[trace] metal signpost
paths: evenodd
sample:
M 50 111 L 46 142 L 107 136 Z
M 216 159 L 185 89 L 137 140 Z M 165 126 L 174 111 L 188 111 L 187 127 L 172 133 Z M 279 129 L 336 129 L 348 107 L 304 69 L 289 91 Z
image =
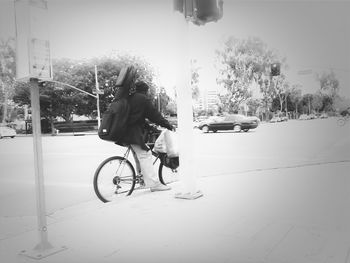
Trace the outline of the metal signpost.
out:
M 16 80 L 29 81 L 30 85 L 32 117 L 35 182 L 39 242 L 33 249 L 23 250 L 18 254 L 34 259 L 41 259 L 64 250 L 68 248 L 63 246 L 59 247 L 52 246 L 48 240 L 48 231 L 46 217 L 45 188 L 44 185 L 43 162 L 41 132 L 41 124 L 39 90 L 39 80 L 48 80 L 52 79 L 51 65 L 48 24 L 48 15 L 47 2 L 43 0 L 15 0 L 15 7 L 16 29 L 16 53 L 17 57 L 16 66 Z

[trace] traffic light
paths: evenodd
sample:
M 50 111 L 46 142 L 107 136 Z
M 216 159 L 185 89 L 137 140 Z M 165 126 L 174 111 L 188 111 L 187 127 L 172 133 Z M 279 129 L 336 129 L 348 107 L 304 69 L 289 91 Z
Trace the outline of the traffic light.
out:
M 280 74 L 280 63 L 275 63 L 271 64 L 271 76 L 279 76 Z
M 197 25 L 203 25 L 209 22 L 215 21 L 215 22 L 222 18 L 223 14 L 223 0 L 174 0 L 173 2 L 174 10 L 183 13 L 186 19 L 188 19 Z
M 195 0 L 195 21 L 199 24 L 203 24 L 214 21 L 218 21 L 223 15 L 223 0 L 219 0 L 219 2 L 216 0 Z
M 173 3 L 174 11 L 178 11 L 182 13 L 183 13 L 184 9 L 184 1 L 186 0 L 173 0 Z

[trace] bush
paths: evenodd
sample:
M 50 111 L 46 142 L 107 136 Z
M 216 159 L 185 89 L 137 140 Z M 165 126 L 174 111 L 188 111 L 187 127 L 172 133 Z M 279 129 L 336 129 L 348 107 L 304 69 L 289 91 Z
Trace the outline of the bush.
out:
M 97 131 L 98 127 L 98 123 L 97 120 L 85 120 L 83 121 L 63 122 L 55 122 L 54 125 L 55 129 L 59 130 L 59 132 L 74 132 L 93 131 Z

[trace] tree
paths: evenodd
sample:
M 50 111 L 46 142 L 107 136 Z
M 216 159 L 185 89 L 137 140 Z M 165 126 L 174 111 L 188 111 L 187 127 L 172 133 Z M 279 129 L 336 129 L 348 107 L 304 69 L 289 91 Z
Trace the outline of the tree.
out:
M 169 99 L 169 101 L 165 108 L 164 113 L 165 114 L 169 115 L 173 115 L 177 113 L 177 105 L 175 100 L 170 98 L 169 96 L 170 101 Z
M 329 71 L 331 72 L 323 72 L 322 74 L 318 75 L 317 74 L 317 78 L 320 83 L 320 91 L 328 95 L 333 99 L 336 97 L 339 91 L 339 81 L 333 71 Z
M 301 103 L 302 111 L 303 114 L 311 114 L 312 112 L 312 105 L 313 95 L 311 94 L 304 94 L 302 97 Z
M 0 113 L 1 119 L 3 123 L 8 119 L 8 105 L 9 101 L 12 97 L 13 93 L 13 88 L 15 81 L 15 71 L 16 67 L 15 62 L 15 53 L 14 42 L 15 44 L 13 37 L 6 40 L 0 39 L 0 101 L 1 109 Z
M 117 87 L 115 86 L 117 78 L 122 67 L 131 64 L 135 66 L 137 70 L 137 78 L 150 83 L 151 95 L 150 95 L 153 100 L 156 93 L 156 88 L 153 82 L 154 71 L 150 64 L 140 58 L 126 54 L 122 55 L 98 58 L 89 60 L 81 61 L 66 59 L 53 60 L 53 69 L 54 81 L 71 85 L 87 92 L 91 94 L 95 86 L 95 65 L 97 65 L 99 86 L 104 92 L 100 97 L 100 106 L 101 112 L 104 112 L 113 100 Z M 96 118 L 97 114 L 96 98 L 71 88 L 63 84 L 59 84 L 48 81 L 43 83 L 40 89 L 41 102 L 40 100 L 42 117 L 46 118 L 52 123 L 57 117 L 61 117 L 68 122 L 72 121 L 73 114 L 82 115 L 92 118 Z M 27 83 L 16 83 L 14 100 L 21 105 L 30 105 L 30 96 L 29 87 Z
M 247 106 L 249 107 L 249 111 L 251 114 L 252 115 L 258 115 L 262 105 L 262 101 L 258 99 L 255 99 L 251 98 L 247 100 Z
M 322 109 L 323 105 L 323 95 L 319 92 L 314 94 L 313 93 L 313 97 L 311 102 L 311 106 L 313 110 L 319 113 Z
M 340 86 L 339 85 L 339 81 L 333 71 L 329 71 L 331 72 L 324 72 L 321 74 L 316 75 L 316 77 L 320 84 L 320 94 L 322 95 L 323 99 L 323 106 L 322 110 L 325 111 L 329 112 L 330 111 L 334 111 L 337 106 L 333 105 L 339 96 L 338 94 Z
M 259 82 L 260 90 L 262 94 L 262 104 L 263 104 L 262 108 L 265 113 L 265 119 L 266 121 L 268 117 L 268 113 L 273 100 L 273 96 L 271 94 L 275 93 L 274 92 L 273 86 L 271 81 L 270 81 L 266 78 L 262 79 L 260 79 Z
M 280 106 L 278 110 L 282 112 L 283 110 L 283 102 L 287 101 L 286 100 L 289 87 L 289 83 L 286 80 L 286 78 L 284 74 L 281 74 L 281 75 L 274 78 L 273 77 L 274 82 L 273 89 L 273 97 L 277 98 L 279 100 L 275 100 L 279 102 Z
M 334 99 L 333 100 L 330 96 L 323 94 L 322 100 L 323 98 L 323 104 L 322 111 L 329 112 L 330 112 L 334 111 L 337 107 L 336 103 L 334 102 L 337 101 L 337 97 Z M 336 105 L 333 105 L 334 104 Z
M 216 52 L 219 63 L 221 63 L 219 71 L 220 76 L 217 79 L 217 83 L 223 86 L 226 92 L 220 96 L 220 100 L 227 111 L 232 112 L 238 110 L 240 104 L 251 96 L 250 92 L 248 88 L 252 80 L 251 76 L 252 74 L 252 68 L 250 64 L 250 57 L 248 53 L 249 51 L 246 42 L 232 37 L 230 37 L 224 44 L 223 50 L 217 50 Z
M 196 66 L 196 60 L 191 60 L 191 83 L 192 93 L 192 97 L 194 100 L 198 100 L 200 96 L 200 93 L 198 85 L 199 81 L 199 75 L 198 70 L 199 72 L 199 68 L 200 67 Z
M 259 85 L 263 97 L 264 107 L 267 111 L 272 100 L 273 91 L 274 93 L 272 82 L 270 78 L 270 67 L 271 63 L 278 60 L 276 52 L 268 48 L 267 45 L 258 38 L 238 39 L 230 36 L 224 43 L 222 50 L 217 50 L 216 52 L 219 68 L 219 76 L 217 80 L 217 83 L 223 86 L 226 92 L 220 96 L 221 101 L 228 111 L 233 111 L 238 109 L 240 104 L 251 97 L 250 85 L 254 82 Z M 285 63 L 285 59 L 281 60 L 281 62 Z
M 295 84 L 293 84 L 289 92 L 289 96 L 288 96 L 290 99 L 291 105 L 294 105 L 295 116 L 297 119 L 298 109 L 298 105 L 302 97 L 301 85 Z
M 333 105 L 334 103 L 334 108 L 339 112 L 341 112 L 348 109 L 350 106 L 350 98 L 348 98 L 337 96 L 335 99 Z
M 159 94 L 155 97 L 156 103 L 160 105 L 155 105 L 160 108 L 160 112 L 165 114 L 169 114 L 168 109 L 167 111 L 167 106 L 171 100 L 169 96 L 168 96 L 164 87 L 157 88 L 159 89 Z

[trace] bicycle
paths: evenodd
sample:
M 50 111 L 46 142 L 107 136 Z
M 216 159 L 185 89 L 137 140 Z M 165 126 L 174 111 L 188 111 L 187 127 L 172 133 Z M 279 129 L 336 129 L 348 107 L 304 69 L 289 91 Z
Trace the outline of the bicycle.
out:
M 130 196 L 135 189 L 145 189 L 145 184 L 140 169 L 136 171 L 134 166 L 128 158 L 130 153 L 132 150 L 131 146 L 126 146 L 127 148 L 123 156 L 113 156 L 106 159 L 99 165 L 95 172 L 93 182 L 94 190 L 98 198 L 104 203 L 112 201 L 118 196 Z M 158 172 L 159 181 L 163 184 L 166 185 L 173 182 L 177 179 L 175 175 L 177 173 L 177 169 L 179 165 L 178 158 L 168 158 L 165 153 L 158 153 L 153 150 L 154 142 L 159 133 L 149 134 L 149 138 L 151 138 L 147 144 L 150 148 L 154 157 L 153 166 L 159 161 Z M 136 161 L 134 156 L 135 165 L 138 166 Z M 136 184 L 140 187 L 135 188 Z

